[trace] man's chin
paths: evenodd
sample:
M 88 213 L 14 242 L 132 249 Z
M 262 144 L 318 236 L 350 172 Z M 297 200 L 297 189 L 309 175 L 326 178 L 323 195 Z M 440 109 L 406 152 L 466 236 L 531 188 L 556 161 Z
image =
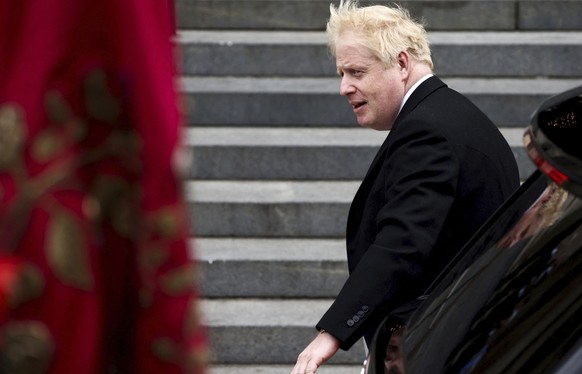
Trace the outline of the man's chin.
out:
M 360 121 L 358 121 L 358 123 L 362 128 L 366 128 L 378 131 L 387 131 L 391 129 L 386 127 L 387 126 L 383 126 L 380 124 L 375 123 Z
M 370 121 L 366 121 L 366 119 L 357 117 L 357 121 L 360 126 L 365 128 L 369 128 L 371 124 Z

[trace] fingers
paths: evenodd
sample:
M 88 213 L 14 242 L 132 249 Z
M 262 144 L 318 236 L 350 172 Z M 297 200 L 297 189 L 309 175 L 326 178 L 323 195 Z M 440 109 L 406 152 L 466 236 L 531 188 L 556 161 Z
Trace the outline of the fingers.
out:
M 308 374 L 315 374 L 317 369 L 319 368 L 319 365 L 316 364 L 312 361 L 307 364 L 307 365 L 305 373 Z
M 321 364 L 320 365 L 321 360 L 316 358 L 315 358 L 312 347 L 308 346 L 299 356 L 297 360 L 296 364 L 291 374 L 314 374 L 317 370 Z
M 305 360 L 300 357 L 297 362 L 291 374 L 315 374 L 317 370 L 320 367 L 313 360 L 305 359 Z
M 318 368 L 335 354 L 339 348 L 339 341 L 328 333 L 320 333 L 305 349 L 299 356 L 295 366 L 291 374 L 315 374 Z

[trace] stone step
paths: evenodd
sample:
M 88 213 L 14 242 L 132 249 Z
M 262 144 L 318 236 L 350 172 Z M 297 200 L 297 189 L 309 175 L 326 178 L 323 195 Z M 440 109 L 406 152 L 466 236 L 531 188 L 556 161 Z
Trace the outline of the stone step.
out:
M 330 299 L 313 300 L 303 299 L 287 300 L 265 299 L 225 299 L 211 300 L 207 299 L 200 302 L 202 317 L 209 329 L 212 346 L 212 362 L 217 365 L 276 364 L 285 364 L 292 365 L 296 360 L 298 355 L 317 333 L 314 327 L 331 303 Z M 357 365 L 362 363 L 365 357 L 363 343 L 358 341 L 349 352 L 339 351 L 328 363 L 333 364 L 342 364 Z
M 204 296 L 210 298 L 225 298 L 248 297 L 263 298 L 267 297 L 284 298 L 332 298 L 336 296 L 348 276 L 346 263 L 345 244 L 344 239 L 290 239 L 268 238 L 207 238 L 197 237 L 193 243 L 199 264 L 201 276 L 201 291 Z
M 194 161 L 189 169 L 189 178 L 199 180 L 233 179 L 240 180 L 361 180 L 387 133 L 354 127 L 352 128 L 312 128 L 210 127 L 188 128 L 185 134 L 185 144 L 191 147 Z M 519 166 L 522 178 L 525 179 L 535 168 L 524 152 L 522 139 L 524 128 L 501 128 L 502 132 L 512 147 Z
M 182 77 L 181 88 L 185 105 L 187 124 L 193 126 L 240 126 L 357 126 L 351 107 L 345 98 L 339 95 L 339 86 L 340 82 L 338 78 L 284 78 L 272 77 L 268 78 L 246 77 Z M 582 84 L 582 79 L 562 79 L 548 78 L 528 79 L 502 78 L 496 79 L 443 77 L 448 85 L 465 94 L 491 118 L 499 127 L 522 127 L 527 124 L 531 115 L 538 105 L 550 96 Z
M 184 183 L 189 205 L 190 219 L 196 230 L 196 235 L 202 237 L 246 237 L 285 238 L 340 238 L 344 236 L 349 206 L 361 181 L 219 181 L 191 181 Z
M 531 1 L 505 0 L 474 1 L 470 0 L 453 1 L 412 0 L 397 2 L 410 10 L 413 16 L 424 19 L 429 30 L 582 30 L 582 4 L 576 0 Z M 329 14 L 329 0 L 292 0 L 288 1 L 248 0 L 176 0 L 176 8 L 179 27 L 183 29 L 256 29 L 279 30 L 323 30 Z M 375 1 L 374 3 L 392 3 L 392 1 Z M 362 0 L 362 4 L 370 2 Z
M 336 75 L 335 61 L 329 55 L 324 32 L 225 31 L 200 30 L 196 31 L 181 31 L 179 39 L 183 58 L 182 67 L 184 75 L 215 76 L 276 76 L 315 77 Z M 436 74 L 445 76 L 534 77 L 540 76 L 563 77 L 582 77 L 578 62 L 582 59 L 582 32 L 488 32 L 433 32 L 429 34 Z
M 290 238 L 313 237 L 321 238 L 340 237 L 344 235 L 346 220 L 350 202 L 360 182 L 330 181 L 293 182 L 289 181 L 196 181 L 186 183 L 186 190 L 191 212 L 191 221 L 196 229 L 197 236 L 222 237 L 285 237 Z

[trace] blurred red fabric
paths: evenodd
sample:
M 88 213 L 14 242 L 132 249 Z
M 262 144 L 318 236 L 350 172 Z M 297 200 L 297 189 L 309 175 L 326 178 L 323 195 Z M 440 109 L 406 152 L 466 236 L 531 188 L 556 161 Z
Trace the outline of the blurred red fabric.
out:
M 15 372 L 84 373 L 204 373 L 209 347 L 205 330 L 199 323 L 195 263 L 188 240 L 192 235 L 182 189 L 182 179 L 175 167 L 180 145 L 181 109 L 177 86 L 175 47 L 171 42 L 175 27 L 172 1 L 130 0 L 3 0 L 0 4 L 0 249 L 5 267 L 0 266 L 0 300 L 5 300 L 4 313 L 0 315 L 0 364 Z

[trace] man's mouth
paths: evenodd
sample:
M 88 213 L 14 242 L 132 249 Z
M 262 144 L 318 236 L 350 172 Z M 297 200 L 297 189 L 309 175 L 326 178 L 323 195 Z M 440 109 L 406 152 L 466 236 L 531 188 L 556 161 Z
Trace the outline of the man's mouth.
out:
M 366 104 L 368 104 L 364 101 L 360 102 L 352 102 L 351 105 L 354 111 L 358 110 L 358 109 Z

